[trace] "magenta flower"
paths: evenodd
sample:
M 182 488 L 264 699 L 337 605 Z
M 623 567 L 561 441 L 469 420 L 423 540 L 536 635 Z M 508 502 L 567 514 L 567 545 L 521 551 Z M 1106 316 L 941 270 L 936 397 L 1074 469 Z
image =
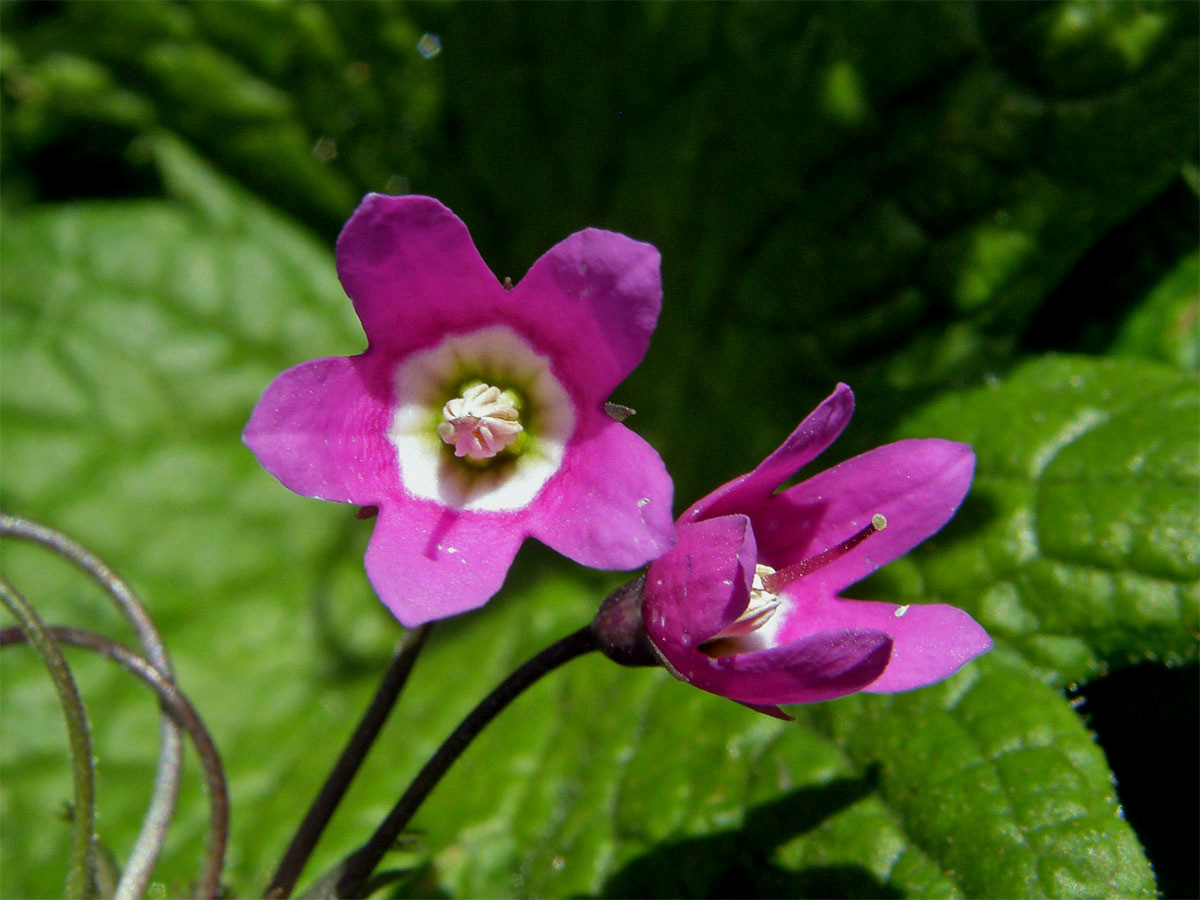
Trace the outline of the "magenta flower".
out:
M 853 393 L 842 384 L 758 468 L 710 493 L 678 518 L 679 544 L 649 566 L 643 591 L 641 618 L 660 660 L 681 680 L 780 717 L 776 704 L 817 702 L 857 691 L 897 693 L 944 679 L 991 646 L 991 639 L 966 612 L 941 604 L 903 606 L 842 598 L 838 593 L 940 530 L 961 504 L 973 477 L 974 455 L 969 446 L 943 440 L 907 440 L 877 448 L 781 492 L 775 490 L 834 441 L 853 414 Z
M 646 442 L 605 413 L 605 399 L 643 358 L 661 306 L 660 257 L 655 247 L 593 228 L 571 235 L 540 258 L 517 286 L 500 283 L 479 256 L 466 227 L 448 208 L 428 197 L 367 195 L 337 239 L 337 271 L 368 336 L 368 349 L 359 356 L 313 360 L 283 372 L 266 388 L 242 436 L 263 466 L 291 490 L 306 496 L 379 508 L 364 563 L 378 596 L 409 627 L 481 606 L 498 590 L 522 541 L 530 535 L 577 562 L 597 568 L 632 569 L 665 552 L 673 543 L 672 484 L 658 455 Z

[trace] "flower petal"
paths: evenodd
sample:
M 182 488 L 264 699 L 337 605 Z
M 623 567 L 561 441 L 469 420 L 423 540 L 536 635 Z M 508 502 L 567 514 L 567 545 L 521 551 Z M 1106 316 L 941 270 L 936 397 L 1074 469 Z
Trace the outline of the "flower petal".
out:
M 652 245 L 636 241 L 621 234 L 588 228 L 566 238 L 539 258 L 512 292 L 512 311 L 535 328 L 543 345 L 551 347 L 556 364 L 565 379 L 586 392 L 580 399 L 585 406 L 602 403 L 644 357 L 660 311 L 662 296 L 659 253 Z
M 814 596 L 832 596 L 921 543 L 937 531 L 953 516 L 969 489 L 974 469 L 974 453 L 968 445 L 937 439 L 903 441 L 879 447 L 808 479 L 771 499 L 759 511 L 751 513 L 762 561 L 779 569 L 839 544 L 870 524 L 875 513 L 886 516 L 887 529 L 874 534 L 853 549 L 803 578 L 793 590 Z
M 833 392 L 814 411 L 810 413 L 781 445 L 751 472 L 727 483 L 704 497 L 683 513 L 680 523 L 736 513 L 749 513 L 760 506 L 782 484 L 827 448 L 840 434 L 852 416 L 854 405 L 853 393 L 847 385 L 839 383 Z
M 394 353 L 426 345 L 449 333 L 469 330 L 497 321 L 496 306 L 504 302 L 505 290 L 481 258 L 464 223 L 447 208 L 431 197 L 368 194 L 341 232 L 337 242 L 337 265 L 339 278 L 353 302 L 370 344 Z
M 278 375 L 262 394 L 243 433 L 243 440 L 262 465 L 288 488 L 303 495 L 340 502 L 375 504 L 396 493 L 395 452 L 384 436 L 391 405 L 378 367 L 370 353 L 358 357 L 318 359 L 298 365 Z
M 666 552 L 674 542 L 675 530 L 671 514 L 673 485 L 662 461 L 655 450 L 638 435 L 598 411 L 584 416 L 559 469 L 535 502 L 536 510 L 530 521 L 530 533 L 556 551 L 584 565 L 596 568 L 626 570 L 636 568 Z
M 891 658 L 884 673 L 864 690 L 880 693 L 904 691 L 932 684 L 951 675 L 968 662 L 991 648 L 992 641 L 982 627 L 967 613 L 951 606 L 939 604 L 922 604 L 903 607 L 888 603 L 861 601 L 839 598 L 827 598 L 810 602 L 787 604 L 776 613 L 783 620 L 776 637 L 785 642 L 791 635 L 847 628 L 876 630 L 890 634 L 894 642 Z
M 811 634 L 792 642 L 766 650 L 711 659 L 698 651 L 688 651 L 680 661 L 672 663 L 684 679 L 695 686 L 740 702 L 758 706 L 818 702 L 862 690 L 884 672 L 891 652 L 892 640 L 885 632 L 862 629 L 844 629 Z
M 750 522 L 745 516 L 727 516 L 681 527 L 676 547 L 650 564 L 643 593 L 643 617 L 649 637 L 673 665 L 680 650 L 698 646 L 723 630 L 746 610 L 757 556 Z
M 513 515 L 457 512 L 426 501 L 408 499 L 381 508 L 365 555 L 366 571 L 375 591 L 402 624 L 411 627 L 483 606 L 501 587 L 509 567 L 527 533 L 519 517 Z

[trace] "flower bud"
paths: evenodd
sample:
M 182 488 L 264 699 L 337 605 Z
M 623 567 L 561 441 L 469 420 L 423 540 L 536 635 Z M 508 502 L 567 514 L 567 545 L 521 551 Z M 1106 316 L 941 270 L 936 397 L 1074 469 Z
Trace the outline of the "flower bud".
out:
M 601 652 L 613 661 L 626 666 L 657 666 L 663 664 L 645 629 L 642 613 L 642 592 L 645 581 L 644 574 L 616 589 L 603 601 L 591 626 Z

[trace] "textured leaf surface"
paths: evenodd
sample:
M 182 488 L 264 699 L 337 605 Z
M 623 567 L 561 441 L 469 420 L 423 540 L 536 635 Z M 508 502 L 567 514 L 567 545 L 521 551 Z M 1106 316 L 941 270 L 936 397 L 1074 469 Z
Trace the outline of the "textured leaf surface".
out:
M 536 256 L 572 230 L 596 224 L 652 241 L 664 252 L 665 313 L 646 363 L 614 397 L 641 410 L 630 423 L 660 446 L 685 503 L 757 462 L 838 379 L 856 387 L 860 411 L 833 453 L 848 455 L 903 431 L 972 440 L 980 453 L 979 485 L 960 518 L 924 552 L 891 568 L 870 590 L 967 606 L 998 635 L 997 651 L 942 687 L 909 696 L 852 698 L 801 712 L 788 727 L 651 673 L 586 659 L 551 677 L 494 724 L 422 810 L 404 863 L 419 865 L 402 890 L 412 896 L 1013 896 L 1147 894 L 1154 885 L 1089 734 L 1054 688 L 1132 659 L 1196 658 L 1196 382 L 1156 360 L 1194 366 L 1194 264 L 1176 258 L 1195 247 L 1197 6 L 1155 3 L 594 5 L 0 4 L 4 222 L 0 234 L 1 504 L 66 529 L 111 560 L 145 596 L 229 765 L 234 805 L 230 892 L 256 893 L 354 720 L 398 632 L 365 585 L 360 558 L 370 526 L 337 507 L 291 496 L 256 466 L 237 438 L 256 396 L 279 369 L 310 357 L 357 352 L 363 338 L 332 272 L 332 236 L 364 190 L 432 192 L 462 215 L 497 274 L 518 277 Z M 503 595 L 480 615 L 439 626 L 405 700 L 320 849 L 313 873 L 359 842 L 451 725 L 516 662 L 584 621 L 612 583 L 527 548 Z M 69 792 L 59 717 L 36 663 L 18 650 L 3 653 L 0 895 L 45 896 L 60 892 L 68 829 L 56 819 Z M 97 723 L 103 838 L 121 858 L 133 839 L 147 794 L 157 735 L 150 698 L 105 663 L 72 655 Z M 5 541 L 2 568 L 53 618 L 128 636 L 98 593 L 41 552 Z M 158 894 L 186 895 L 203 835 L 203 797 L 191 781 L 160 872 Z M 1063 347 L 1091 321 L 1126 362 L 1066 359 L 1020 364 L 1026 354 Z M 1134 242 L 1121 233 L 1160 218 L 1170 240 Z M 442 53 L 425 59 L 416 49 L 422 33 L 440 34 Z M 1160 217 L 1164 198 L 1184 196 L 1179 217 Z M 1131 277 L 1108 281 L 1097 257 Z
M 181 179 L 181 150 L 167 144 L 162 151 L 166 176 L 189 204 L 47 209 L 6 230 L 5 388 L 5 506 L 58 522 L 121 563 L 171 634 L 181 680 L 207 715 L 229 764 L 236 812 L 230 880 L 240 894 L 263 882 L 275 855 L 362 700 L 365 682 L 331 674 L 320 641 L 349 627 L 354 647 L 381 650 L 395 633 L 366 589 L 356 559 L 366 528 L 335 508 L 291 497 L 257 469 L 235 436 L 260 387 L 291 355 L 354 350 L 357 340 L 325 251 L 210 178 Z M 540 686 L 492 728 L 434 795 L 416 823 L 434 857 L 433 879 L 456 895 L 697 894 L 737 883 L 756 896 L 790 892 L 927 895 L 1038 894 L 1061 882 L 1096 891 L 1120 870 L 1137 891 L 1150 885 L 1132 835 L 1115 817 L 1115 804 L 1099 754 L 1066 705 L 1018 674 L 967 675 L 954 704 L 930 693 L 927 712 L 892 711 L 883 700 L 831 706 L 817 727 L 788 727 L 673 682 L 662 672 L 626 671 L 591 658 Z M 417 671 L 413 692 L 334 827 L 323 861 L 353 846 L 452 722 L 508 668 L 540 644 L 587 618 L 601 583 L 523 575 L 512 595 L 481 616 L 448 626 Z M 22 788 L 5 796 L 11 814 L 40 824 L 5 848 L 42 864 L 5 867 L 8 894 L 49 892 L 58 878 L 50 817 L 60 795 L 52 718 L 33 665 L 6 655 L 6 746 Z M 152 732 L 148 704 L 117 676 L 88 664 L 94 708 L 124 711 L 98 728 L 106 799 L 148 775 Z M 69 620 L 82 589 L 33 550 L 6 548 L 6 569 Z M 202 810 L 193 791 L 164 877 L 179 889 L 202 828 Z M 119 853 L 130 839 L 138 801 L 124 796 L 104 835 Z M 1003 879 L 982 863 L 1001 853 L 1023 860 Z M 1039 691 L 1021 718 L 1011 717 L 1010 694 Z M 321 611 L 335 601 L 343 627 L 325 632 Z M 1037 803 L 1045 784 L 1068 803 Z M 16 728 L 19 721 L 45 721 L 46 729 Z M 957 832 L 975 851 L 947 839 Z
M 452 163 L 430 180 L 472 223 L 478 241 L 511 269 L 581 223 L 633 229 L 662 250 L 668 285 L 664 313 L 646 362 L 626 385 L 654 421 L 644 426 L 667 461 L 682 497 L 693 499 L 741 470 L 722 448 L 695 438 L 693 397 L 735 424 L 737 438 L 761 458 L 840 379 L 860 394 L 858 425 L 845 439 L 868 441 L 948 385 L 977 384 L 982 374 L 1012 365 L 1008 341 L 1096 242 L 1178 181 L 1197 148 L 1197 7 L 1100 5 L 1086 1 L 1059 5 L 938 3 L 875 6 L 829 3 L 672 7 L 628 6 L 528 10 L 498 6 L 442 21 L 447 112 L 466 127 L 436 148 Z M 1094 299 L 1072 296 L 1051 333 L 1070 329 Z M 520 236 L 507 223 L 526 218 L 530 197 L 557 198 Z M 499 58 L 455 50 L 454 44 L 502 47 Z
M 275 745 L 288 746 L 293 720 L 312 702 L 312 680 L 321 674 L 306 606 L 321 604 L 337 582 L 338 510 L 291 498 L 260 471 L 237 438 L 250 406 L 275 371 L 308 356 L 357 350 L 363 341 L 336 280 L 328 250 L 241 194 L 228 192 L 169 144 L 161 148 L 166 176 L 191 203 L 91 204 L 44 209 L 3 230 L 3 507 L 65 529 L 126 573 L 167 635 L 184 689 L 192 691 L 229 763 L 235 796 L 243 797 Z M 27 825 L 6 830 L 6 855 L 4 893 L 9 896 L 53 896 L 59 860 L 51 851 L 64 772 L 56 715 L 35 674 L 31 685 L 11 671 L 31 672 L 12 650 L 5 654 L 5 747 L 6 814 Z M 156 742 L 152 703 L 125 677 L 85 660 L 91 707 L 103 711 L 98 746 L 106 804 L 113 799 L 124 808 L 104 807 L 104 836 L 123 857 L 139 820 Z M 130 639 L 93 590 L 42 551 L 5 541 L 5 573 L 55 620 L 100 627 Z M 201 806 L 191 804 L 176 839 L 188 867 L 167 869 L 177 879 L 192 868 L 202 831 Z M 261 827 L 251 815 L 235 820 L 235 841 L 250 846 Z M 267 703 L 256 686 L 274 685 Z
M 1136 840 L 1111 797 L 1110 775 L 1103 755 L 1074 714 L 1052 690 L 1031 683 L 1025 668 L 1009 668 L 995 656 L 983 659 L 963 675 L 923 691 L 889 697 L 855 697 L 839 708 L 814 707 L 809 716 L 844 742 L 849 758 L 860 766 L 879 765 L 879 795 L 914 845 L 936 859 L 965 896 L 1154 896 L 1153 879 Z
M 973 612 L 987 629 L 1041 669 L 1056 684 L 1084 680 L 1112 666 L 1146 658 L 1177 662 L 1196 658 L 1200 602 L 1200 471 L 1200 394 L 1195 376 L 1152 363 L 1063 357 L 1028 363 L 1003 382 L 939 401 L 903 427 L 907 434 L 938 435 L 972 443 L 979 458 L 978 474 L 965 507 L 917 564 L 903 560 L 878 579 L 876 590 L 912 598 L 950 597 Z

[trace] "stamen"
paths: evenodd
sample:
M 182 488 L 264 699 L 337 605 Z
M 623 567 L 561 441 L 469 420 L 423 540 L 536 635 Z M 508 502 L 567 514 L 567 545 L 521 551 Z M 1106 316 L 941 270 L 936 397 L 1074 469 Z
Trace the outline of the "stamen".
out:
M 476 459 L 490 459 L 512 444 L 523 429 L 518 420 L 517 399 L 512 391 L 502 391 L 497 387 L 478 382 L 464 390 L 462 396 L 448 401 L 443 408 L 443 422 L 438 425 L 437 432 L 443 441 L 455 447 L 455 456 Z
M 756 564 L 747 608 L 738 619 L 726 626 L 721 632 L 704 642 L 698 649 L 713 658 L 739 652 L 746 648 L 737 639 L 757 631 L 770 620 L 781 603 L 778 597 L 766 589 L 764 580 L 775 573 L 774 569 L 761 564 Z
M 767 590 L 777 594 L 784 588 L 799 579 L 821 568 L 844 555 L 874 534 L 887 528 L 887 521 L 884 515 L 877 513 L 872 516 L 870 524 L 846 540 L 813 556 L 787 567 L 764 578 L 764 584 Z

